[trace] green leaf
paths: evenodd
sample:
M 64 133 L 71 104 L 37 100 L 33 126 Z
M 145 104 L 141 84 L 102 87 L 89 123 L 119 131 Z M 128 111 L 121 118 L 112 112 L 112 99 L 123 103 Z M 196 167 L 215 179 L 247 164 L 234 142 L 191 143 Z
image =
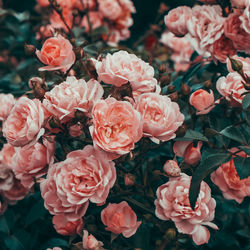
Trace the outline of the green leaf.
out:
M 207 137 L 206 137 L 201 133 L 200 132 L 189 129 L 186 132 L 185 136 L 181 138 L 177 138 L 174 140 L 179 141 L 187 141 L 196 140 L 203 141 L 207 142 L 208 141 Z
M 93 30 L 91 34 L 92 36 L 96 36 L 104 34 L 108 34 L 109 31 L 107 26 L 101 26 Z
M 91 44 L 89 45 L 88 45 L 83 48 L 85 50 L 83 51 L 93 56 L 97 56 L 98 54 L 98 49 L 95 45 Z
M 246 154 L 250 155 L 250 146 L 238 146 L 238 148 L 243 150 Z
M 204 158 L 196 169 L 192 177 L 190 186 L 189 195 L 189 199 L 192 209 L 194 209 L 200 190 L 200 185 L 203 179 L 216 169 L 218 166 L 224 163 L 229 161 L 231 158 L 231 154 L 226 152 L 222 153 L 220 153 L 208 154 L 208 156 Z
M 249 93 L 246 95 L 245 96 L 242 102 L 242 106 L 244 110 L 247 110 L 250 106 L 250 93 Z
M 51 238 L 51 239 L 46 242 L 46 243 L 41 246 L 40 250 L 43 250 L 48 248 L 59 247 L 69 247 L 68 244 L 69 243 L 65 240 L 60 238 Z
M 241 132 L 239 127 L 230 126 L 226 128 L 221 131 L 220 132 L 221 135 L 225 136 L 242 144 L 247 144 L 246 140 L 242 132 Z
M 5 245 L 11 250 L 25 250 L 25 249 L 21 242 L 14 236 L 10 236 L 4 239 L 4 241 Z
M 0 232 L 6 234 L 10 233 L 9 232 L 9 230 L 7 222 L 4 216 L 1 216 L 0 219 Z
M 235 167 L 240 178 L 241 179 L 242 179 L 246 178 L 250 176 L 250 157 L 246 158 L 237 156 L 233 159 L 234 161 Z
M 26 220 L 25 223 L 27 225 L 29 225 L 42 217 L 47 213 L 47 211 L 44 207 L 44 202 L 42 199 L 40 200 L 33 205 L 30 210 L 27 214 Z

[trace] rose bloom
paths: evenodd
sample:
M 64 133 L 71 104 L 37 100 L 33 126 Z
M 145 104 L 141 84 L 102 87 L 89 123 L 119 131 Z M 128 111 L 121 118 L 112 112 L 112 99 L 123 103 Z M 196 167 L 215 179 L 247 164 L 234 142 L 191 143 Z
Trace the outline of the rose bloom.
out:
M 102 17 L 98 11 L 90 11 L 88 14 L 89 17 L 87 17 L 85 14 L 83 18 L 82 17 L 81 26 L 84 27 L 86 32 L 88 33 L 90 30 L 89 23 L 90 21 L 91 25 L 92 30 L 93 30 L 103 25 L 103 22 Z M 89 22 L 88 19 L 88 18 L 89 18 Z
M 189 234 L 197 245 L 208 243 L 210 236 L 210 231 L 204 226 L 209 226 L 214 229 L 219 229 L 215 224 L 211 222 L 214 218 L 215 208 L 216 204 L 215 200 L 211 196 L 211 191 L 209 186 L 203 181 L 201 182 L 201 186 L 199 195 L 194 210 L 190 207 L 189 198 L 189 191 L 191 176 L 182 173 L 180 177 L 171 178 L 168 182 L 160 186 L 157 190 L 155 204 L 156 208 L 155 213 L 158 218 L 162 220 L 171 220 L 174 222 L 177 229 L 179 233 Z
M 246 7 L 243 13 L 239 18 L 240 19 L 242 23 L 241 26 L 246 33 L 250 34 L 250 1 L 249 3 Z
M 179 167 L 177 162 L 173 160 L 169 160 L 165 162 L 163 169 L 166 174 L 171 177 L 176 177 L 180 176 L 181 171 L 180 167 Z
M 14 185 L 15 177 L 13 173 L 10 168 L 5 165 L 1 162 L 0 165 L 0 192 L 2 191 L 6 191 L 10 190 L 13 186 Z
M 134 148 L 134 144 L 139 141 L 142 136 L 142 126 L 141 117 L 139 113 L 133 107 L 129 102 L 125 101 L 118 101 L 113 98 L 107 98 L 107 99 L 98 101 L 94 106 L 92 111 L 93 121 L 93 126 L 90 127 L 90 130 L 92 137 L 94 145 L 99 147 L 104 150 L 108 152 L 113 153 L 120 155 L 128 153 Z
M 214 42 L 214 43 L 211 48 L 211 51 L 212 57 L 221 62 L 224 63 L 227 61 L 228 56 L 234 56 L 237 52 L 234 46 L 232 41 L 223 35 L 222 34 L 221 38 Z
M 113 55 L 109 54 L 101 61 L 95 61 L 96 68 L 99 79 L 100 80 L 107 84 L 112 84 L 117 87 L 120 87 L 125 84 L 129 82 L 132 86 L 133 92 L 139 93 L 148 92 L 154 92 L 156 89 L 157 81 L 154 77 L 154 71 L 153 67 L 146 63 L 135 55 L 121 50 L 122 51 L 115 52 Z
M 244 199 L 244 198 L 250 196 L 250 177 L 242 179 L 240 179 L 235 167 L 234 161 L 233 159 L 223 164 L 215 171 L 211 174 L 211 179 L 214 184 L 218 186 L 222 193 L 225 199 L 234 200 L 241 204 Z M 238 153 L 237 154 L 237 155 L 245 158 L 249 157 L 242 151 Z M 233 148 L 229 151 L 234 152 L 238 151 L 238 149 L 237 148 Z
M 231 101 L 231 105 L 235 106 L 243 104 L 242 103 L 242 101 L 244 97 L 242 94 L 246 92 L 246 90 L 243 83 L 242 84 L 243 79 L 242 78 L 238 73 L 234 72 L 235 73 L 230 73 L 225 77 L 221 77 L 217 80 L 216 87 L 219 93 L 223 96 L 229 101 Z
M 77 137 L 83 134 L 82 127 L 81 123 L 78 123 L 69 127 L 69 132 L 70 136 L 75 137 Z
M 234 7 L 238 8 L 242 8 L 246 7 L 247 3 L 248 0 L 231 0 L 231 5 Z
M 192 8 L 192 16 L 188 19 L 187 23 L 187 27 L 189 32 L 189 39 L 192 45 L 198 53 L 205 56 L 209 56 L 210 54 L 208 51 L 213 43 L 220 38 L 224 31 L 223 26 L 225 18 L 222 17 L 222 8 L 218 5 L 205 5 L 201 6 L 197 5 Z
M 85 9 L 92 10 L 96 7 L 96 0 L 73 0 L 74 4 L 73 3 L 73 8 L 78 9 L 82 11 Z
M 15 104 L 16 101 L 13 95 L 11 94 L 0 94 L 0 121 L 2 121 L 6 120 L 8 116 L 10 113 L 10 112 Z
M 160 95 L 156 93 L 146 93 L 139 96 L 136 101 L 135 108 L 142 116 L 143 124 L 143 135 L 150 138 L 154 142 L 158 143 L 161 141 L 167 141 L 172 139 L 176 137 L 175 132 L 182 124 L 184 120 L 184 115 L 180 111 L 179 107 L 177 103 L 171 101 L 170 97 Z
M 42 195 L 45 201 L 45 206 L 51 214 L 59 214 L 64 213 L 69 218 L 81 218 L 86 211 L 89 200 L 94 203 L 101 204 L 105 202 L 108 195 L 109 191 L 114 185 L 116 178 L 116 171 L 113 162 L 108 160 L 106 154 L 103 152 L 95 149 L 89 145 L 82 150 L 74 151 L 68 154 L 66 160 L 54 164 L 50 166 L 47 178 L 41 184 L 41 189 Z M 86 209 L 81 210 L 84 206 Z M 82 213 L 78 213 L 79 209 Z M 75 213 L 73 217 L 71 213 Z
M 83 234 L 82 245 L 85 250 L 101 250 L 105 248 L 102 248 L 103 244 L 102 242 L 97 240 L 92 234 L 89 234 L 87 230 L 83 230 Z
M 11 144 L 7 143 L 5 145 L 4 143 L 2 150 L 0 152 L 0 162 L 4 164 L 6 166 L 10 168 L 12 168 L 13 162 L 13 160 L 12 160 L 15 153 L 15 146 L 14 148 Z
M 194 147 L 192 141 L 176 141 L 173 146 L 173 150 L 176 155 L 180 157 L 183 157 L 185 162 L 191 165 L 195 165 L 200 161 L 201 157 L 201 153 L 200 151 L 203 143 L 200 141 L 198 142 L 197 147 Z
M 122 9 L 119 3 L 119 1 L 115 0 L 98 0 L 98 9 L 101 14 L 105 17 L 109 19 L 114 20 L 118 18 L 122 13 L 123 10 Z
M 237 50 L 244 51 L 247 53 L 250 53 L 250 42 L 249 44 L 250 38 L 250 34 L 246 33 L 246 31 L 240 27 L 242 23 L 240 19 L 240 15 L 236 13 L 231 13 L 227 18 L 224 24 L 224 33 L 226 37 L 233 41 L 234 46 Z
M 87 114 L 90 112 L 94 102 L 98 100 L 102 97 L 104 91 L 101 85 L 96 80 L 92 79 L 86 83 L 85 80 L 81 79 L 78 80 L 73 76 L 67 77 L 66 81 L 60 84 L 55 86 L 51 91 L 45 93 L 43 104 L 46 109 L 52 114 L 56 117 L 63 122 L 65 122 L 73 118 L 77 110 L 81 111 Z
M 141 221 L 137 221 L 137 217 L 135 213 L 131 208 L 126 201 L 122 202 L 118 204 L 114 203 L 109 203 L 109 204 L 106 208 L 102 210 L 101 215 L 101 219 L 103 223 L 103 224 L 107 226 L 105 229 L 114 233 L 115 234 L 121 234 L 121 232 L 124 237 L 128 238 L 135 234 L 137 230 L 141 223 Z
M 47 71 L 60 70 L 65 73 L 74 63 L 75 61 L 75 54 L 73 50 L 73 47 L 69 41 L 59 34 L 57 37 L 52 37 L 47 39 L 43 45 L 41 51 L 37 50 L 36 54 L 40 61 L 49 66 L 46 66 L 39 68 L 40 71 L 49 70 Z
M 23 146 L 29 143 L 34 140 L 38 139 L 44 131 L 42 127 L 44 120 L 44 114 L 41 102 L 37 99 L 32 100 L 25 97 L 21 97 L 16 103 L 7 119 L 3 125 L 3 135 L 11 145 L 18 147 Z
M 181 6 L 171 10 L 164 18 L 165 23 L 169 31 L 173 33 L 177 36 L 183 36 L 187 34 L 188 32 L 187 27 L 187 23 L 188 19 L 192 16 L 192 11 L 190 7 L 185 6 Z
M 82 218 L 80 218 L 76 220 L 70 220 L 65 216 L 62 214 L 60 215 L 56 215 L 54 216 L 52 221 L 55 229 L 57 232 L 58 233 L 62 235 L 69 235 L 80 234 L 82 230 L 84 224 Z
M 37 143 L 31 146 L 27 145 L 23 146 L 25 147 L 15 148 L 15 153 L 13 159 L 12 168 L 17 178 L 21 180 L 22 185 L 27 188 L 31 188 L 34 184 L 34 180 L 46 174 L 48 165 L 53 162 L 54 157 L 55 146 L 55 142 L 51 142 L 44 138 L 43 144 L 37 142 Z
M 214 100 L 214 95 L 212 90 L 210 90 L 210 93 L 202 89 L 198 89 L 200 90 L 197 90 L 193 93 L 191 95 L 189 99 L 189 103 L 193 106 L 194 106 L 197 111 L 196 112 L 197 115 L 206 114 L 207 114 L 215 107 Z
M 71 9 L 67 7 L 63 7 L 62 10 L 62 14 L 67 25 L 66 27 L 65 23 L 62 20 L 59 14 L 55 11 L 54 10 L 50 16 L 50 22 L 53 28 L 58 29 L 64 29 L 65 32 L 69 32 L 69 28 L 68 30 L 67 26 L 71 29 L 72 29 L 73 23 L 73 18 L 72 11 Z
M 130 36 L 130 31 L 126 28 L 120 30 L 112 28 L 111 28 L 110 27 L 109 32 L 107 35 L 105 34 L 102 35 L 102 39 L 107 42 L 108 45 L 112 47 L 114 47 L 118 46 L 119 41 L 122 41 L 128 39 Z
M 250 59 L 249 57 L 245 58 L 241 57 L 235 55 L 235 56 L 232 57 L 232 59 L 239 61 L 242 63 L 242 69 L 244 73 L 250 76 Z M 232 68 L 231 62 L 228 58 L 227 60 L 227 68 L 229 72 L 234 72 L 234 70 Z

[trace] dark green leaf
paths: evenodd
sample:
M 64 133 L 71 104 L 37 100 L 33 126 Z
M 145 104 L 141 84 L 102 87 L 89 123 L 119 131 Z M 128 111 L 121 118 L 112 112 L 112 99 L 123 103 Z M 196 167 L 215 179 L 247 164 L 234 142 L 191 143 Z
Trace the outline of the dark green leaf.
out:
M 47 212 L 47 211 L 44 207 L 44 202 L 41 198 L 39 201 L 35 203 L 36 204 L 32 206 L 30 210 L 27 214 L 26 221 L 25 220 L 26 225 L 29 225 L 40 218 L 44 216 Z
M 97 56 L 98 54 L 98 49 L 95 45 L 91 44 L 92 45 L 88 45 L 83 48 L 85 52 L 93 56 Z
M 196 169 L 192 177 L 191 182 L 189 194 L 190 206 L 191 204 L 192 209 L 194 209 L 200 190 L 200 185 L 203 179 L 216 169 L 219 165 L 228 161 L 231 159 L 231 155 L 232 154 L 224 152 L 226 153 L 219 153 L 209 154 L 206 158 L 202 160 L 198 167 Z
M 242 179 L 246 178 L 250 176 L 250 157 L 246 158 L 240 157 L 238 156 L 233 159 L 234 161 L 235 167 L 240 178 L 241 179 Z
M 108 34 L 109 31 L 107 26 L 103 26 L 99 27 L 93 30 L 91 34 L 93 36 L 101 35 L 104 34 Z
M 243 150 L 246 154 L 250 155 L 250 146 L 238 146 L 238 148 Z
M 197 131 L 195 131 L 190 129 L 189 128 L 186 132 L 185 136 L 181 138 L 177 138 L 174 140 L 183 141 L 187 141 L 196 140 L 203 141 L 207 142 L 208 140 L 203 134 Z
M 220 130 L 220 134 L 229 138 L 243 144 L 247 144 L 246 140 L 239 127 L 237 128 L 233 126 L 230 126 L 226 128 L 221 131 Z
M 250 93 L 249 93 L 246 95 L 245 96 L 242 102 L 242 106 L 244 110 L 245 110 L 249 109 L 247 108 L 250 107 Z
M 183 82 L 187 82 L 200 68 L 201 67 L 201 63 L 199 63 L 195 65 L 190 68 L 186 73 L 183 78 Z
M 25 250 L 25 249 L 21 242 L 14 236 L 10 236 L 4 239 L 4 241 L 6 246 L 11 250 Z
M 68 247 L 68 243 L 67 241 L 60 238 L 53 238 L 49 240 L 46 243 L 41 246 L 40 250 L 43 250 L 48 248 L 59 247 Z
M 8 225 L 4 216 L 1 216 L 0 219 L 0 232 L 6 234 L 10 233 L 9 232 L 9 230 Z

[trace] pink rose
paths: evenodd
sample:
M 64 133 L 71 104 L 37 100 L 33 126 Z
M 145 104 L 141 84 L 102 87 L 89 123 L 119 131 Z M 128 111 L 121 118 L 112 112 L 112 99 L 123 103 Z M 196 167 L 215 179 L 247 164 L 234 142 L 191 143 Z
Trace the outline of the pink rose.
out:
M 202 89 L 198 89 L 200 90 L 197 90 L 193 93 L 191 95 L 189 99 L 189 103 L 193 106 L 194 106 L 197 111 L 196 112 L 197 115 L 203 114 L 207 114 L 215 107 L 214 100 L 214 95 L 212 90 L 210 90 L 210 93 Z
M 45 207 L 49 210 L 51 214 L 59 214 L 64 213 L 69 218 L 80 218 L 86 211 L 89 201 L 89 200 L 94 203 L 100 204 L 106 201 L 109 191 L 114 185 L 116 178 L 116 171 L 113 162 L 108 160 L 106 154 L 103 152 L 95 149 L 89 145 L 82 150 L 74 151 L 68 154 L 66 160 L 51 165 L 46 179 L 41 184 L 41 189 L 42 195 L 45 201 Z M 81 213 L 78 212 L 79 209 Z
M 179 167 L 177 162 L 173 160 L 169 160 L 165 162 L 163 169 L 166 174 L 171 177 L 176 177 L 180 176 L 181 171 L 180 167 Z
M 135 213 L 131 208 L 126 201 L 122 202 L 118 204 L 114 203 L 109 203 L 109 204 L 101 213 L 101 219 L 103 223 L 103 224 L 107 226 L 105 229 L 112 232 L 116 234 L 120 234 L 122 233 L 124 237 L 128 238 L 135 234 L 137 230 L 141 223 L 141 221 L 137 221 L 137 217 Z
M 37 99 L 32 100 L 25 97 L 21 97 L 16 103 L 7 119 L 3 125 L 3 134 L 11 145 L 18 147 L 23 146 L 39 138 L 44 131 L 42 127 L 44 120 L 44 114 L 41 102 Z
M 12 160 L 13 157 L 15 153 L 15 149 L 12 145 L 7 143 L 8 144 L 4 144 L 2 150 L 0 152 L 0 162 L 4 164 L 6 166 L 10 168 L 12 168 L 13 163 Z
M 247 1 L 249 0 L 231 0 L 231 5 L 234 7 L 239 8 L 243 8 L 247 5 Z
M 223 26 L 225 18 L 222 17 L 222 8 L 218 5 L 197 5 L 192 8 L 192 16 L 187 21 L 187 26 L 189 33 L 189 39 L 192 45 L 199 54 L 206 56 L 210 56 L 209 50 L 213 43 L 220 38 L 224 31 Z
M 118 154 L 120 155 L 128 153 L 134 148 L 134 144 L 141 139 L 142 135 L 142 126 L 141 117 L 139 113 L 133 107 L 129 102 L 125 101 L 118 101 L 113 98 L 108 98 L 104 100 L 97 101 L 92 110 L 93 122 L 93 126 L 90 127 L 90 130 L 92 137 L 94 145 L 99 147 L 104 150 L 108 152 Z
M 92 234 L 89 234 L 87 230 L 83 230 L 83 237 L 82 241 L 84 250 L 101 250 L 105 248 L 102 248 L 103 244 L 102 242 L 97 240 Z
M 49 24 L 45 26 L 41 26 L 39 30 L 36 34 L 36 39 L 38 40 L 43 39 L 47 39 L 45 38 L 51 37 L 53 36 L 54 28 L 53 29 L 52 25 Z
M 75 61 L 75 54 L 73 50 L 73 47 L 69 41 L 59 34 L 57 37 L 52 37 L 47 39 L 43 45 L 41 51 L 37 50 L 36 53 L 37 56 L 41 62 L 49 66 L 46 66 L 39 68 L 40 71 L 49 70 L 47 71 L 60 70 L 65 73 L 74 63 Z
M 219 229 L 215 224 L 211 222 L 214 218 L 215 208 L 216 204 L 215 200 L 211 196 L 211 191 L 208 185 L 203 181 L 202 181 L 199 195 L 194 210 L 190 207 L 189 198 L 189 191 L 191 176 L 182 173 L 180 177 L 175 178 L 171 178 L 168 182 L 160 186 L 157 190 L 155 204 L 156 208 L 155 213 L 158 218 L 162 220 L 171 220 L 174 222 L 177 229 L 179 233 L 189 234 L 197 245 L 208 243 L 210 236 L 210 231 L 204 226 L 208 226 L 214 229 Z
M 235 165 L 233 159 L 223 164 L 215 171 L 211 174 L 211 179 L 214 184 L 218 186 L 222 193 L 225 199 L 234 200 L 238 202 L 238 203 L 242 203 L 243 199 L 248 196 L 250 196 L 250 177 L 244 179 L 240 179 L 238 174 L 235 168 Z M 250 156 L 248 156 L 242 151 L 236 154 L 240 156 L 246 158 Z M 238 149 L 237 148 L 233 148 L 229 151 L 234 152 L 238 151 Z
M 62 214 L 58 215 L 56 215 L 54 216 L 52 221 L 55 229 L 57 232 L 58 233 L 62 235 L 69 235 L 80 234 L 84 224 L 82 218 L 80 218 L 76 220 L 70 220 L 65 216 Z
M 98 74 L 99 80 L 100 80 L 107 84 L 112 84 L 117 87 L 120 87 L 125 84 L 129 82 L 132 86 L 133 92 L 137 93 L 150 92 L 156 91 L 157 81 L 154 77 L 154 71 L 153 67 L 146 63 L 135 55 L 129 53 L 125 51 L 118 51 L 112 55 L 110 54 L 107 55 L 106 58 L 101 61 L 96 61 L 96 69 Z
M 71 30 L 72 29 L 73 23 L 73 18 L 72 11 L 71 9 L 67 7 L 63 7 L 62 10 L 62 14 L 65 21 L 67 25 L 66 27 L 65 23 L 62 20 L 59 14 L 55 11 L 54 10 L 50 16 L 50 20 L 51 26 L 55 29 L 64 29 L 65 32 L 69 32 L 68 26 Z
M 89 17 L 87 17 L 85 14 L 81 22 L 81 26 L 84 27 L 86 32 L 88 33 L 90 30 L 89 23 L 90 21 L 91 25 L 92 30 L 93 30 L 103 25 L 103 22 L 102 17 L 98 11 L 90 11 L 88 14 Z M 88 19 L 88 18 L 89 18 L 89 22 Z
M 201 153 L 200 151 L 203 143 L 200 141 L 198 142 L 197 147 L 194 147 L 192 141 L 176 141 L 173 146 L 173 150 L 176 155 L 180 157 L 183 157 L 185 162 L 191 165 L 195 165 L 200 161 L 201 157 Z
M 102 97 L 104 91 L 101 85 L 96 80 L 92 79 L 86 83 L 85 80 L 81 79 L 77 80 L 74 76 L 70 77 L 67 77 L 66 81 L 61 83 L 62 84 L 57 85 L 50 91 L 45 94 L 43 102 L 44 107 L 52 114 L 56 117 L 63 122 L 66 122 L 74 117 L 76 111 L 79 110 L 87 114 L 90 112 L 94 102 L 98 100 Z
M 119 3 L 119 1 L 115 0 L 99 0 L 97 1 L 99 5 L 98 5 L 100 13 L 105 17 L 109 19 L 114 20 L 118 18 L 122 13 L 123 10 L 122 9 Z
M 27 188 L 31 188 L 34 183 L 34 180 L 46 174 L 48 165 L 53 162 L 54 157 L 55 146 L 55 142 L 51 142 L 47 139 L 43 139 L 43 144 L 37 142 L 37 143 L 31 146 L 27 145 L 23 146 L 25 147 L 15 148 L 16 152 L 13 158 L 12 168 L 17 178 L 21 180 L 22 185 Z
M 6 191 L 10 190 L 13 186 L 15 181 L 15 177 L 13 173 L 10 168 L 5 165 L 2 163 L 0 163 L 0 192 L 2 191 Z
M 236 13 L 231 13 L 227 18 L 224 24 L 224 33 L 226 37 L 233 41 L 234 46 L 237 50 L 244 51 L 247 53 L 250 53 L 250 42 L 249 44 L 250 38 L 250 34 L 246 33 L 246 31 L 245 30 L 241 28 L 241 24 L 240 15 Z
M 250 76 L 250 59 L 249 57 L 245 58 L 237 56 L 236 56 L 231 57 L 235 60 L 239 61 L 241 62 L 243 67 L 242 68 L 243 72 L 248 75 Z M 231 62 L 228 58 L 227 60 L 227 68 L 229 72 L 234 72 L 234 70 L 232 68 Z
M 175 132 L 182 124 L 184 120 L 184 115 L 180 111 L 179 107 L 177 103 L 171 101 L 170 97 L 160 95 L 156 93 L 146 93 L 139 96 L 136 101 L 135 108 L 142 116 L 143 124 L 143 135 L 149 137 L 153 141 L 157 143 L 160 141 L 167 141 L 172 139 L 176 137 Z
M 225 77 L 221 77 L 217 80 L 216 87 L 219 93 L 223 96 L 229 101 L 231 101 L 231 103 L 233 106 L 237 105 L 242 104 L 243 97 L 245 97 L 241 95 L 246 92 L 246 88 L 245 90 L 244 85 L 242 82 L 243 80 L 242 78 L 238 73 L 234 72 L 235 73 L 230 73 Z
M 249 2 L 245 9 L 243 13 L 239 18 L 241 21 L 241 26 L 246 33 L 250 34 L 250 2 Z
M 187 23 L 188 19 L 192 16 L 192 11 L 190 7 L 184 6 L 180 6 L 168 12 L 168 15 L 165 16 L 164 19 L 166 25 L 169 31 L 173 33 L 177 36 L 183 36 L 187 34 L 188 32 L 187 27 Z
M 73 0 L 74 3 L 73 6 L 75 9 L 78 9 L 82 11 L 86 9 L 91 10 L 93 10 L 96 6 L 96 0 Z
M 119 41 L 122 41 L 128 39 L 130 36 L 130 31 L 126 28 L 124 28 L 120 30 L 112 28 L 111 29 L 110 27 L 109 32 L 107 35 L 105 34 L 102 35 L 102 39 L 107 42 L 108 45 L 114 47 L 116 47 L 118 45 Z
M 16 101 L 13 95 L 11 94 L 0 94 L 0 121 L 2 121 L 6 120 L 10 113 L 10 112 L 15 104 Z

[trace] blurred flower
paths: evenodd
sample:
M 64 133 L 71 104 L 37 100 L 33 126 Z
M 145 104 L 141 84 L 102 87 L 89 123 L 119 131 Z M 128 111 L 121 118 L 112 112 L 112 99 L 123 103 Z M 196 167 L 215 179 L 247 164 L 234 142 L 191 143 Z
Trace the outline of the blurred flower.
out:
M 102 242 L 97 240 L 92 234 L 89 234 L 87 230 L 83 230 L 83 239 L 82 241 L 84 250 L 100 250 L 104 249 L 102 248 L 103 244 Z
M 0 121 L 2 121 L 6 120 L 10 113 L 10 112 L 12 109 L 16 102 L 16 101 L 13 95 L 11 94 L 2 94 L 1 92 L 0 97 Z

